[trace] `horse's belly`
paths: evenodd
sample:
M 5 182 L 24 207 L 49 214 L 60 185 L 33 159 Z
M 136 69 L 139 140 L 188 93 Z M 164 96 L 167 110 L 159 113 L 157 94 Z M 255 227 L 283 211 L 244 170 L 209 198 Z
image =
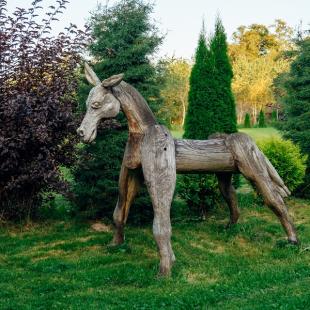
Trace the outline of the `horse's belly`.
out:
M 210 172 L 232 172 L 237 171 L 233 157 L 231 153 L 224 143 L 224 139 L 195 140 L 179 139 L 175 139 L 176 163 L 176 168 L 177 172 L 189 173 Z

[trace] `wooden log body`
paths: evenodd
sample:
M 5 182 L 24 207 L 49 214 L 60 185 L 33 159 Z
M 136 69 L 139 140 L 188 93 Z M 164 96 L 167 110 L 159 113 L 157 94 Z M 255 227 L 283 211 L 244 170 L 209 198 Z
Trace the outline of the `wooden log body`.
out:
M 175 139 L 176 167 L 178 173 L 202 173 L 211 172 L 209 173 L 218 172 L 238 172 L 232 153 L 225 144 L 225 139 L 194 140 L 184 139 Z

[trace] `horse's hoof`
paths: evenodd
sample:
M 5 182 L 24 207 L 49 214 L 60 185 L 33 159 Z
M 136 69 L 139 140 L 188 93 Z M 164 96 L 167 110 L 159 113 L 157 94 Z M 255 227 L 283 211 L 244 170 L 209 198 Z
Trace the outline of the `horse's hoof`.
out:
M 125 238 L 122 236 L 114 236 L 112 242 L 111 240 L 110 246 L 117 246 L 121 245 L 125 242 Z
M 230 221 L 225 225 L 225 229 L 229 229 L 237 224 L 237 222 L 232 222 Z
M 162 260 L 161 261 L 159 267 L 159 276 L 164 277 L 169 277 L 171 274 L 172 260 L 171 262 L 172 257 L 170 256 Z
M 176 260 L 176 259 L 175 255 L 172 249 L 170 251 L 170 262 L 172 266 Z
M 290 237 L 289 239 L 288 237 L 288 242 L 293 245 L 299 245 L 300 242 L 299 241 L 296 237 Z
M 170 277 L 171 275 L 171 268 L 164 267 L 160 267 L 160 270 L 158 276 L 161 277 Z

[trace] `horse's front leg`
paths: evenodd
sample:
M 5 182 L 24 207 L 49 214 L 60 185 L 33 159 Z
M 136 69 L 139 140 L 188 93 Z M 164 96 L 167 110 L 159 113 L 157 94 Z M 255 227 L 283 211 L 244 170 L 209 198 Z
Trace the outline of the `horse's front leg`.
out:
M 124 227 L 126 223 L 130 207 L 139 189 L 140 183 L 141 183 L 139 174 L 139 170 L 131 170 L 126 167 L 123 162 L 121 169 L 119 180 L 119 195 L 116 207 L 114 211 L 113 217 L 114 221 L 115 229 L 114 235 L 112 243 L 114 245 L 119 245 L 123 243 L 125 239 L 124 234 Z
M 156 241 L 160 256 L 160 275 L 169 275 L 175 258 L 171 245 L 171 232 L 170 209 L 175 187 L 176 179 L 175 147 L 173 139 L 167 129 L 159 124 L 148 129 L 143 141 L 141 151 L 142 167 L 146 185 L 151 196 L 154 212 L 153 231 L 154 237 Z

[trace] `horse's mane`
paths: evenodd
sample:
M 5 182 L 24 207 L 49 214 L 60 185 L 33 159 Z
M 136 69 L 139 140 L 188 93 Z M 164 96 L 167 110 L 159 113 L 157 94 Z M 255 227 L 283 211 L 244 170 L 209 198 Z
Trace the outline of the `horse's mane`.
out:
M 113 88 L 113 93 L 121 103 L 123 110 L 127 107 L 135 114 L 139 116 L 139 118 L 143 123 L 143 125 L 152 125 L 157 124 L 156 118 L 146 101 L 138 91 L 132 86 L 123 81 L 119 85 Z

